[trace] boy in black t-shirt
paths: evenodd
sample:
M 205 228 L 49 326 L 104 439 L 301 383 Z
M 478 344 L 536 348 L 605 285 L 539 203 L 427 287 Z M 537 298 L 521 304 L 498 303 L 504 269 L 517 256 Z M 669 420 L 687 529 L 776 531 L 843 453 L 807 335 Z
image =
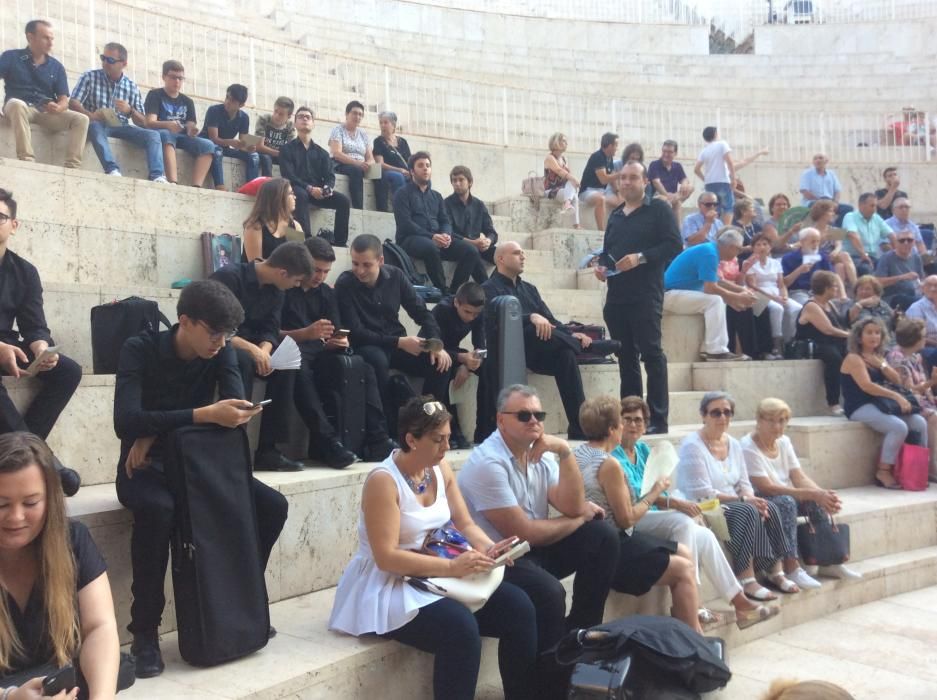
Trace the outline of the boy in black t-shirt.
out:
M 195 159 L 192 175 L 192 186 L 201 187 L 211 165 L 215 147 L 211 141 L 198 137 L 197 115 L 193 100 L 180 91 L 185 78 L 183 65 L 178 61 L 170 60 L 163 63 L 162 72 L 164 88 L 150 90 L 144 102 L 147 128 L 158 130 L 162 141 L 166 178 L 173 183 L 178 183 L 176 152 L 177 147 L 191 154 Z
M 223 156 L 234 158 L 244 162 L 246 167 L 246 183 L 259 176 L 260 159 L 255 147 L 246 144 L 242 137 L 249 133 L 250 118 L 242 108 L 247 101 L 248 91 L 244 85 L 232 84 L 227 88 L 225 100 L 222 104 L 211 105 L 206 112 L 204 126 L 199 136 L 209 140 L 215 145 L 211 169 L 215 189 L 224 191 Z
M 294 102 L 290 98 L 281 96 L 275 101 L 272 115 L 262 115 L 257 118 L 254 134 L 264 138 L 264 142 L 256 147 L 260 157 L 260 167 L 262 175 L 268 177 L 272 176 L 272 164 L 279 164 L 279 157 L 280 149 L 295 138 L 296 132 L 292 120 L 292 116 L 294 109 Z
M 604 231 L 606 222 L 605 205 L 605 188 L 611 181 L 614 176 L 613 169 L 614 155 L 618 145 L 618 136 L 613 133 L 604 133 L 601 139 L 600 149 L 592 154 L 587 162 L 581 178 L 579 195 L 581 203 L 594 206 L 596 223 L 598 231 Z

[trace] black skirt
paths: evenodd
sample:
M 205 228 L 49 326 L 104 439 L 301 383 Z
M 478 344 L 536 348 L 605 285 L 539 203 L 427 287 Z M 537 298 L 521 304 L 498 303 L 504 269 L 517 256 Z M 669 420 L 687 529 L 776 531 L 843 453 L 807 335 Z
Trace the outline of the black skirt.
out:
M 624 530 L 619 530 L 619 540 L 620 544 L 618 565 L 611 587 L 616 591 L 636 596 L 645 594 L 656 584 L 669 566 L 670 557 L 677 552 L 677 543 L 669 540 L 665 540 L 645 533 L 635 532 L 629 536 Z

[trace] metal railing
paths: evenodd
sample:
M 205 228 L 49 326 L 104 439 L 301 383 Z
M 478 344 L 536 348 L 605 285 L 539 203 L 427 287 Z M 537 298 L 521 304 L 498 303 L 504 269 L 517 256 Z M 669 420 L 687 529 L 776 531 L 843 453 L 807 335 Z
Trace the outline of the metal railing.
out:
M 677 138 L 686 154 L 694 152 L 703 125 L 716 124 L 741 155 L 763 146 L 770 149 L 773 161 L 808 163 L 815 150 L 829 151 L 837 162 L 919 162 L 932 159 L 930 127 L 911 138 L 912 124 L 933 124 L 929 115 L 909 108 L 906 113 L 886 114 L 869 111 L 824 114 L 812 109 L 779 110 L 735 108 L 704 104 L 573 95 L 452 78 L 309 50 L 292 43 L 254 37 L 247 29 L 218 32 L 216 27 L 110 0 L 5 0 L 5 11 L 0 14 L 0 44 L 6 47 L 23 45 L 22 27 L 28 19 L 39 16 L 53 20 L 56 33 L 55 53 L 74 75 L 98 64 L 97 53 L 105 41 L 119 41 L 129 49 L 129 72 L 143 88 L 161 86 L 161 64 L 166 57 L 181 60 L 186 67 L 186 94 L 219 102 L 229 82 L 248 84 L 251 104 L 267 111 L 280 94 L 313 107 L 321 120 L 341 121 L 346 103 L 355 98 L 366 105 L 365 127 L 375 133 L 377 111 L 390 108 L 398 113 L 402 132 L 449 140 L 545 151 L 551 133 L 566 132 L 573 152 L 591 152 L 603 131 L 620 133 L 622 143 L 638 141 L 653 151 L 664 138 Z

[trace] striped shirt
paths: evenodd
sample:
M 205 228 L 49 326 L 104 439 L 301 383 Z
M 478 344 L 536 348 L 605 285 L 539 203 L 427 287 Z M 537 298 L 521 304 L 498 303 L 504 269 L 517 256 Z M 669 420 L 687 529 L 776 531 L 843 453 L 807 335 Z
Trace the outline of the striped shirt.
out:
M 96 69 L 85 72 L 81 75 L 71 94 L 71 98 L 80 102 L 85 109 L 92 113 L 103 108 L 114 108 L 119 118 L 124 125 L 129 123 L 130 116 L 117 111 L 115 105 L 115 100 L 124 100 L 130 105 L 132 109 L 142 115 L 144 110 L 141 94 L 135 82 L 123 73 L 116 83 L 108 79 L 103 69 Z

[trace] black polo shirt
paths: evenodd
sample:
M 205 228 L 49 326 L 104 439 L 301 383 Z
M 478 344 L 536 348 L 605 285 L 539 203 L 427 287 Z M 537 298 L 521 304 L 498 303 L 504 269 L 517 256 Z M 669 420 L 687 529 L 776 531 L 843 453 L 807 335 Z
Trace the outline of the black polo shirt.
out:
M 245 318 L 237 331 L 237 336 L 258 345 L 265 340 L 275 346 L 279 343 L 280 317 L 285 293 L 272 284 L 261 285 L 256 275 L 255 262 L 244 263 L 230 264 L 213 273 L 211 279 L 221 282 L 231 290 L 243 307 Z
M 460 318 L 454 304 L 454 296 L 448 296 L 435 305 L 431 313 L 439 326 L 444 347 L 453 357 L 459 350 L 461 342 L 470 332 L 472 336 L 472 344 L 475 349 L 482 349 L 486 347 L 485 325 L 484 313 L 480 314 L 472 323 L 466 323 Z
M 281 329 L 286 330 L 297 330 L 302 329 L 322 319 L 328 319 L 337 330 L 342 327 L 338 305 L 335 292 L 328 284 L 323 283 L 316 287 L 305 290 L 299 287 L 288 290 L 285 294 L 284 304 L 281 314 Z M 300 342 L 302 351 L 316 354 L 324 348 L 325 343 L 321 340 Z
M 452 228 L 442 196 L 432 189 L 431 183 L 424 191 L 416 183 L 410 182 L 397 191 L 394 197 L 394 214 L 396 225 L 396 242 L 400 243 L 409 236 L 419 236 L 429 238 L 438 233 L 452 233 Z
M 534 285 L 522 280 L 519 275 L 515 282 L 495 269 L 487 281 L 482 284 L 489 302 L 496 297 L 508 295 L 518 298 L 522 308 L 522 320 L 525 325 L 530 323 L 530 315 L 536 313 L 544 317 L 552 324 L 556 326 L 562 325 L 553 315 L 542 298 Z
M 351 344 L 356 347 L 374 345 L 389 350 L 396 348 L 398 338 L 406 336 L 406 331 L 399 320 L 400 307 L 404 308 L 413 321 L 422 327 L 421 336 L 429 338 L 439 338 L 440 330 L 435 320 L 402 272 L 398 268 L 388 265 L 382 265 L 375 285 L 371 288 L 360 282 L 351 271 L 345 271 L 339 277 L 335 286 L 340 315 L 345 327 L 351 332 Z
M 667 266 L 682 251 L 682 240 L 670 205 L 664 201 L 646 196 L 641 206 L 626 216 L 623 205 L 617 207 L 609 216 L 602 248 L 616 261 L 629 254 L 644 253 L 646 263 L 608 278 L 607 304 L 637 304 L 644 308 L 656 308 L 663 304 L 664 285 L 663 278 Z
M 463 203 L 461 198 L 454 193 L 443 200 L 451 223 L 453 236 L 474 239 L 479 238 L 479 234 L 483 234 L 496 244 L 498 235 L 494 228 L 492 219 L 484 202 L 470 195 L 467 202 Z
M 600 149 L 590 156 L 585 167 L 580 182 L 580 192 L 590 188 L 597 188 L 604 189 L 605 185 L 601 183 L 596 174 L 597 169 L 604 168 L 607 174 L 613 172 L 613 158 L 605 155 L 606 154 Z
M 44 314 L 41 282 L 37 269 L 30 263 L 12 251 L 7 250 L 0 264 L 0 341 L 8 344 L 19 345 L 21 337 L 24 345 L 28 345 L 37 340 L 44 340 L 52 346 L 53 342 Z M 17 330 L 13 329 L 15 323 Z
M 280 149 L 278 158 L 281 176 L 289 180 L 292 185 L 305 190 L 310 186 L 317 187 L 327 186 L 334 189 L 335 181 L 334 164 L 327 151 L 317 144 L 311 141 L 307 149 L 300 139 L 295 138 Z

